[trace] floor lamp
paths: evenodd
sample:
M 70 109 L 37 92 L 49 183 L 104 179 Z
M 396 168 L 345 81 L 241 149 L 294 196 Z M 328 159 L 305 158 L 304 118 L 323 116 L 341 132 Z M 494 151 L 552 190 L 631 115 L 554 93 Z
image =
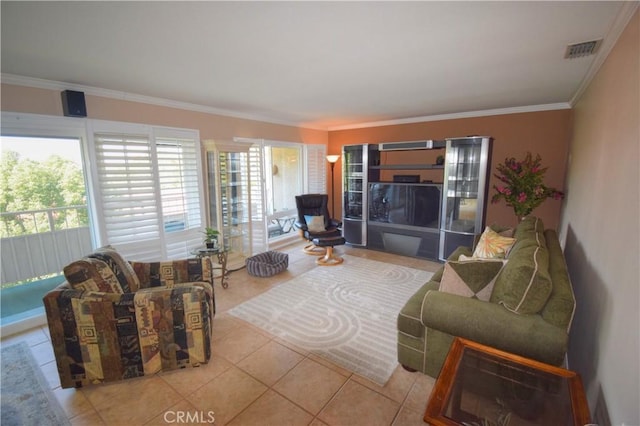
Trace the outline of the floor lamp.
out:
M 331 218 L 335 220 L 335 216 L 334 183 L 334 170 L 335 164 L 338 160 L 340 157 L 340 155 L 327 155 L 326 158 L 329 163 L 330 163 L 331 167 L 331 193 L 332 207 L 332 211 Z

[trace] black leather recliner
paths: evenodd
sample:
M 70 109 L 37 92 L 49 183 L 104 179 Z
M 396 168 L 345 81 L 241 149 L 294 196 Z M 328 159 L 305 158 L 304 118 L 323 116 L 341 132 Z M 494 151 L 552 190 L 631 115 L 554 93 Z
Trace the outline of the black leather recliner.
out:
M 311 242 L 316 238 L 341 237 L 341 222 L 331 218 L 328 209 L 328 194 L 303 194 L 295 197 L 298 216 L 295 225 L 300 231 L 303 238 Z M 326 251 L 325 247 L 319 247 L 311 243 L 304 248 L 305 253 L 316 255 L 324 255 Z M 309 229 L 308 218 L 322 216 L 323 220 L 324 229 Z

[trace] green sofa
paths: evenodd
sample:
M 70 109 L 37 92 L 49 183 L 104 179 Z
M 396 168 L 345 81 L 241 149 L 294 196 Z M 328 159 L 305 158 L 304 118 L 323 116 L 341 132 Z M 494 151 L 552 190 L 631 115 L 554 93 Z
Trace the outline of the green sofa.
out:
M 444 266 L 408 300 L 398 316 L 398 361 L 408 370 L 415 370 L 437 378 L 455 335 L 499 349 L 553 365 L 562 365 L 567 350 L 568 334 L 575 309 L 575 300 L 562 250 L 556 232 L 550 229 L 545 230 L 540 218 L 530 217 L 523 220 L 516 228 L 514 234 L 516 241 L 508 254 L 506 262 L 498 274 L 488 302 L 477 299 L 439 291 Z M 472 248 L 460 247 L 449 257 L 449 261 L 457 260 L 461 254 L 472 256 Z

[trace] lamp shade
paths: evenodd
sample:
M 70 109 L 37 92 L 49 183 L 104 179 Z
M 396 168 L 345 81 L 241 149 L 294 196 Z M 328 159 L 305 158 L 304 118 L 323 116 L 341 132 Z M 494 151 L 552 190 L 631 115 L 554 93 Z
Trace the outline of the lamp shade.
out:
M 340 155 L 327 155 L 326 158 L 329 163 L 336 163 L 340 157 Z

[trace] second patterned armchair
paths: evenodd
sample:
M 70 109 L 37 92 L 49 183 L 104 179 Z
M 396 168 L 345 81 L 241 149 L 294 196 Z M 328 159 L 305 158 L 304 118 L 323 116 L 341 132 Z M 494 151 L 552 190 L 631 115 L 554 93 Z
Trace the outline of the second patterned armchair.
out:
M 43 300 L 62 388 L 80 387 L 92 384 L 133 378 L 179 368 L 196 367 L 209 361 L 211 354 L 211 322 L 215 313 L 212 267 L 209 258 L 150 263 L 126 262 L 113 248 L 102 248 L 64 268 L 67 281 L 45 295 Z

